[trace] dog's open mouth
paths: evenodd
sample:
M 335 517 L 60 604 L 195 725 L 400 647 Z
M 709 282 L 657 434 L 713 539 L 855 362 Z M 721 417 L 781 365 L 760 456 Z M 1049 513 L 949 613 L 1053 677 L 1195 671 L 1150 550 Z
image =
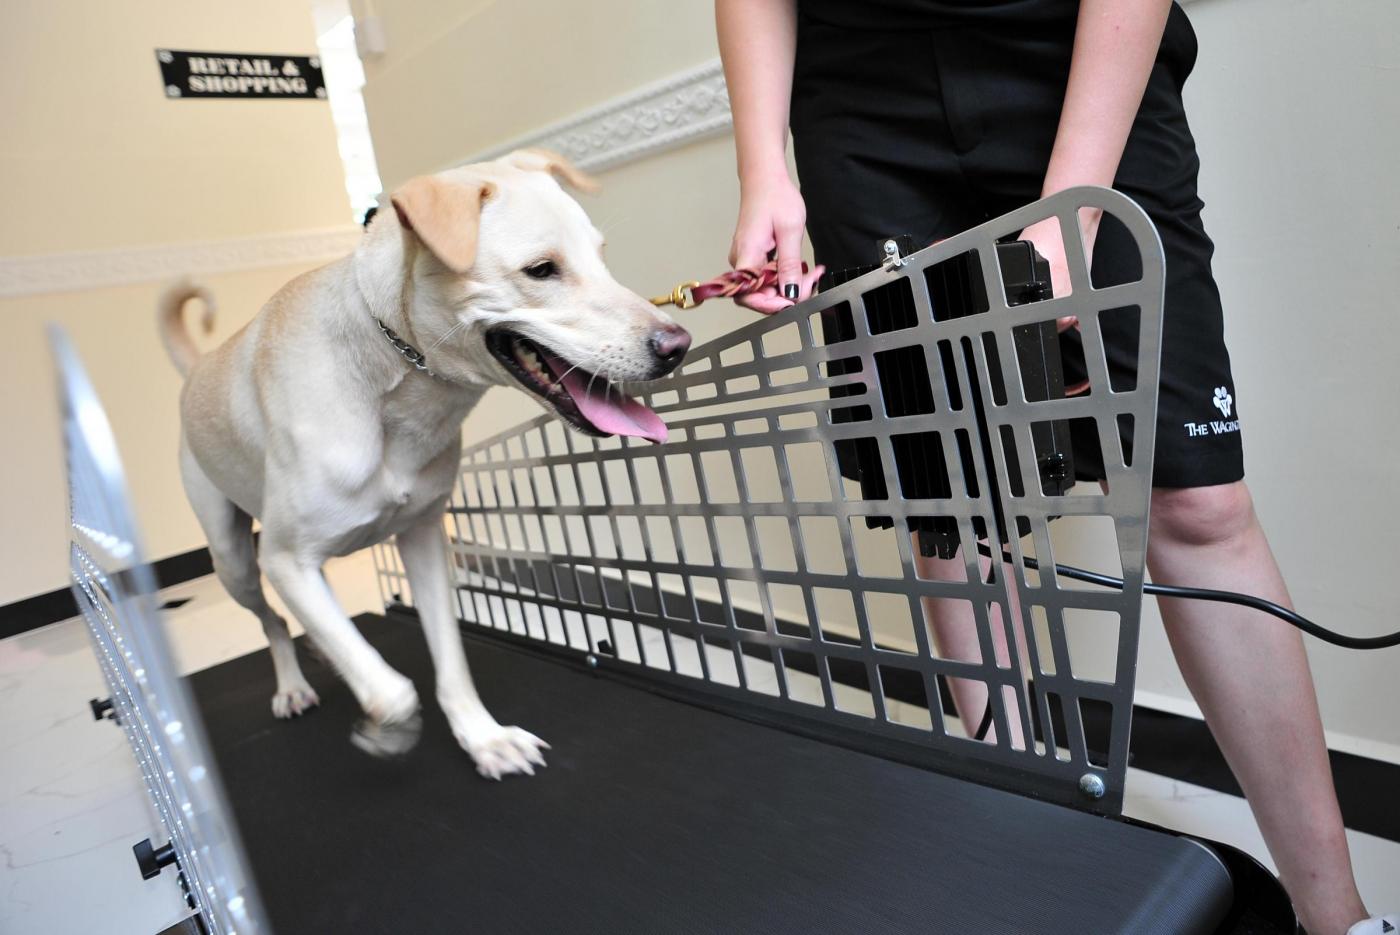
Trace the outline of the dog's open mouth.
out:
M 648 407 L 627 396 L 607 380 L 571 364 L 532 341 L 511 331 L 497 330 L 486 335 L 487 347 L 504 367 L 524 388 L 548 401 L 564 420 L 582 431 L 599 436 L 614 435 L 642 437 L 657 443 L 665 442 L 668 432 L 663 420 Z

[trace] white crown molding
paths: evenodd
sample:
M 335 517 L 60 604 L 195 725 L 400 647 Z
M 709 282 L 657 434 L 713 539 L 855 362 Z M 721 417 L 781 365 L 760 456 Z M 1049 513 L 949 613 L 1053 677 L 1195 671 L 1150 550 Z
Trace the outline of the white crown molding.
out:
M 352 252 L 362 233 L 358 226 L 348 225 L 224 240 L 91 251 L 0 257 L 0 298 L 86 290 L 171 279 L 186 275 L 206 275 L 258 268 L 326 262 Z
M 725 132 L 733 125 L 730 104 L 719 59 L 714 60 L 640 88 L 564 120 L 477 153 L 455 165 L 489 160 L 521 147 L 542 147 L 563 154 L 582 169 L 597 171 L 610 168 L 702 138 Z

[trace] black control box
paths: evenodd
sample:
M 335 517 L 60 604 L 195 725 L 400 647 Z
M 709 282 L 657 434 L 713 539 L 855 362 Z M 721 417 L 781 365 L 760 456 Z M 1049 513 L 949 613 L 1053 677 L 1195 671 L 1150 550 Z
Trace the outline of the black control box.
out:
M 958 457 L 967 486 L 966 495 L 976 497 L 978 460 L 985 478 L 993 478 L 992 444 L 1005 456 L 1013 496 L 1022 496 L 1019 446 L 1009 431 L 992 432 L 986 417 L 988 409 L 1007 401 L 998 344 L 986 333 L 981 343 L 993 398 L 984 400 L 976 379 L 971 380 L 973 398 L 965 400 L 956 374 L 960 364 L 968 374 L 976 373 L 977 359 L 970 339 L 939 341 L 933 348 L 912 344 L 874 354 L 882 406 L 890 418 L 934 413 L 934 380 L 941 380 L 954 409 L 973 406 L 980 437 L 974 441 L 966 432 L 894 432 L 889 439 L 900 490 L 894 494 L 905 499 L 939 499 L 953 496 L 947 459 Z M 923 270 L 935 322 L 989 313 L 989 303 L 977 255 L 968 251 Z M 1064 397 L 1064 380 L 1058 335 L 1054 320 L 1012 329 L 1012 349 L 1027 400 L 1032 402 Z M 1028 241 L 999 243 L 997 256 L 1007 305 L 1018 306 L 1052 297 L 1049 266 Z M 1032 425 L 1032 449 L 1042 494 L 1063 495 L 1075 482 L 1068 423 L 1045 421 Z M 863 310 L 869 332 L 876 336 L 913 327 L 919 321 L 909 277 L 900 277 L 865 294 Z M 859 482 L 864 500 L 889 499 L 879 444 L 873 437 L 842 440 L 835 445 L 841 475 Z M 956 519 L 932 516 L 910 519 L 924 555 L 952 558 L 960 545 Z M 832 409 L 833 423 L 871 421 L 875 410 L 862 385 L 833 388 L 832 397 L 852 402 Z M 837 355 L 840 343 L 857 336 L 854 313 L 844 305 L 822 312 L 823 340 Z M 831 288 L 880 267 L 876 264 L 826 273 L 821 288 Z M 1007 524 L 999 494 L 989 491 L 998 539 L 1007 542 Z M 863 365 L 856 357 L 833 360 L 828 368 L 832 376 L 858 372 Z M 914 248 L 909 237 L 892 238 L 899 256 L 907 256 Z M 876 258 L 889 256 L 886 239 L 873 246 Z M 870 526 L 890 527 L 890 519 L 874 517 L 867 521 Z M 979 538 L 987 537 L 986 522 L 976 521 L 974 531 Z M 1029 531 L 1018 522 L 1018 535 Z

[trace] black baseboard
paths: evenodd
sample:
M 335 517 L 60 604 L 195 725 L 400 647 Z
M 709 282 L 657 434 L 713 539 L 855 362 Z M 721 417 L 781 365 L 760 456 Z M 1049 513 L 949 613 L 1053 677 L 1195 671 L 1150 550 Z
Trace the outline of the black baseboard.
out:
M 14 636 L 77 615 L 78 609 L 70 589 L 65 588 L 38 595 L 0 607 L 0 638 Z M 161 589 L 213 573 L 212 562 L 208 549 L 202 547 L 162 559 L 153 564 L 158 585 Z

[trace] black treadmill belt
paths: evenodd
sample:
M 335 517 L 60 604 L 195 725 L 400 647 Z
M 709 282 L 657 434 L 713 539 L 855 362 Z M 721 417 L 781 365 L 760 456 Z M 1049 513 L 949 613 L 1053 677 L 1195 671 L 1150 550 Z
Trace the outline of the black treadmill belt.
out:
M 376 760 L 354 748 L 348 738 L 358 713 L 348 689 L 302 646 L 303 666 L 322 699 L 322 709 L 295 722 L 274 721 L 269 706 L 274 676 L 265 650 L 193 675 L 194 687 L 273 926 L 282 935 L 313 933 L 814 933 L 1189 933 L 1213 931 L 1230 906 L 1230 879 L 1215 857 L 1190 841 L 962 782 L 703 709 L 479 638 L 468 638 L 468 653 L 484 700 L 502 723 L 519 724 L 552 743 L 548 767 L 534 777 L 492 782 L 479 778 L 433 701 L 432 666 L 418 625 L 366 615 L 356 622 L 390 663 L 414 681 L 425 703 L 422 740 L 401 760 Z

